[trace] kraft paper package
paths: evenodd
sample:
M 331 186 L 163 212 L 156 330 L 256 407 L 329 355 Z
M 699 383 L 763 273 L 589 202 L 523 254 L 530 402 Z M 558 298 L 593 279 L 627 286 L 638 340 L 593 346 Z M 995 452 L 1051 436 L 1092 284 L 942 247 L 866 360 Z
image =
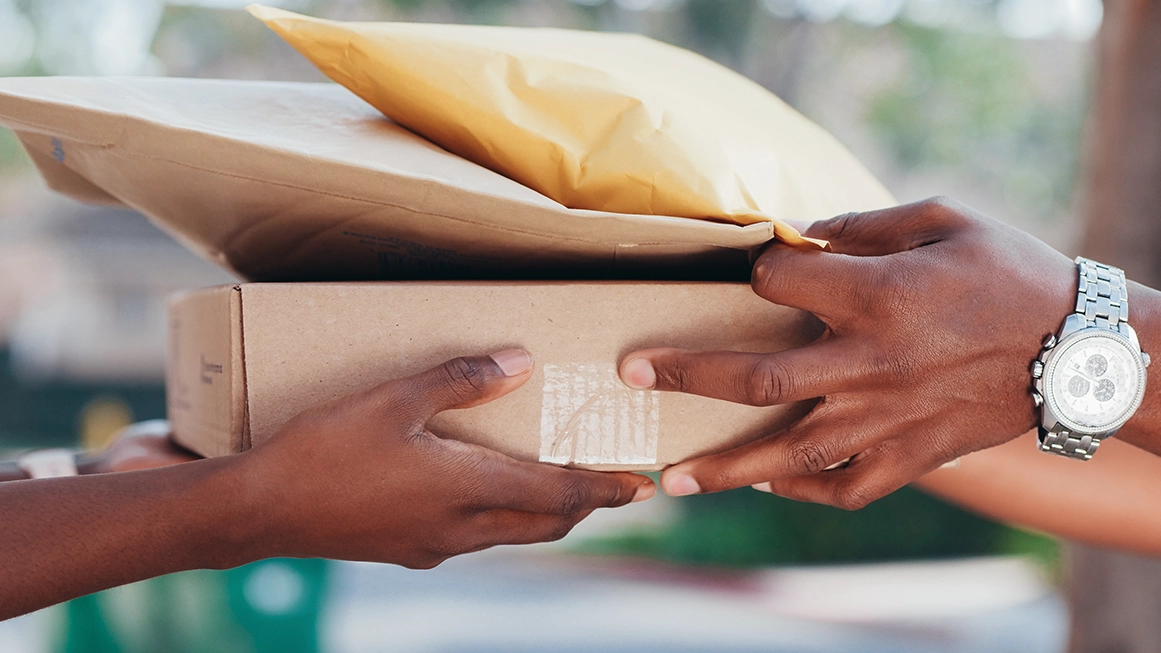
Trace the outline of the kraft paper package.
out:
M 254 4 L 248 9 L 327 75 L 382 111 L 387 117 L 451 151 L 517 181 L 570 208 L 712 220 L 745 225 L 768 221 L 781 241 L 804 245 L 799 233 L 782 220 L 811 221 L 851 211 L 886 207 L 894 203 L 887 191 L 835 139 L 759 85 L 699 55 L 642 36 L 569 30 L 432 24 L 333 22 Z
M 84 201 L 127 206 L 144 213 L 189 248 L 246 279 L 258 281 L 515 278 L 746 278 L 747 252 L 773 237 L 769 222 L 744 227 L 702 221 L 567 209 L 518 183 L 450 153 L 383 118 L 380 113 L 338 85 L 152 78 L 44 78 L 0 78 L 0 124 L 14 130 L 50 187 Z
M 834 139 L 755 84 L 696 55 L 639 37 L 553 30 L 340 24 L 314 21 L 273 10 L 254 9 L 319 63 L 336 41 L 363 43 L 361 33 L 413 33 L 400 51 L 349 53 L 375 79 L 399 84 L 414 101 L 402 104 L 422 114 L 447 103 L 443 120 L 459 121 L 451 133 L 470 134 L 512 163 L 526 161 L 522 169 L 542 172 L 542 180 L 485 160 L 504 175 L 452 153 L 401 126 L 338 85 L 144 78 L 0 78 L 0 124 L 13 128 L 51 187 L 83 200 L 130 206 L 148 216 L 195 251 L 251 281 L 508 278 L 747 279 L 749 251 L 774 238 L 803 242 L 782 219 L 811 220 L 890 205 L 893 198 Z M 402 84 L 391 72 L 414 67 L 431 84 L 470 80 L 478 98 L 460 88 Z M 485 57 L 473 40 L 509 42 L 513 50 Z M 556 41 L 571 59 L 559 61 L 536 50 Z M 415 130 L 414 115 L 405 112 L 395 118 Z M 470 106 L 447 102 L 448 93 L 471 100 Z M 430 63 L 415 54 L 445 53 Z M 429 130 L 447 148 L 457 144 Z M 392 67 L 393 56 L 409 63 Z

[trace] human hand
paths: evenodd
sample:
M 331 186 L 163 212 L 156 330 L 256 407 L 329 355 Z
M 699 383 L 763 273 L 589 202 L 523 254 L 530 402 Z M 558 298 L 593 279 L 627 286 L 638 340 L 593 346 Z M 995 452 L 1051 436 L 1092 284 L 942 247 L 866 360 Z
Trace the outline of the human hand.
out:
M 629 354 L 621 363 L 621 378 L 632 388 L 682 391 L 756 406 L 818 400 L 812 411 L 788 428 L 740 448 L 675 465 L 663 472 L 662 488 L 676 496 L 750 486 L 795 499 L 856 509 L 965 454 L 1002 443 L 1032 429 L 1039 419 L 1031 397 L 1030 367 L 1047 335 L 1055 332 L 1076 301 L 1076 264 L 1032 236 L 943 198 L 878 211 L 843 216 L 811 225 L 805 235 L 831 241 L 833 253 L 771 245 L 756 261 L 751 286 L 766 300 L 814 312 L 829 327 L 815 343 L 786 352 L 761 354 L 650 349 Z
M 78 462 L 78 470 L 83 474 L 92 474 L 131 471 L 158 468 L 200 459 L 199 456 L 177 445 L 172 438 L 169 423 L 163 419 L 134 424 L 122 430 L 105 450 L 97 454 L 83 454 Z
M 388 562 L 415 568 L 431 568 L 449 557 L 502 544 L 532 543 L 560 539 L 595 508 L 619 506 L 651 497 L 656 491 L 652 480 L 637 474 L 578 471 L 519 461 L 475 445 L 440 438 L 426 429 L 425 422 L 441 411 L 478 405 L 499 398 L 523 384 L 531 376 L 532 360 L 524 351 L 507 351 L 488 357 L 459 358 L 422 373 L 323 404 L 294 418 L 267 442 L 238 457 L 244 492 L 263 516 L 264 532 L 253 540 L 260 548 L 253 557 L 288 556 Z

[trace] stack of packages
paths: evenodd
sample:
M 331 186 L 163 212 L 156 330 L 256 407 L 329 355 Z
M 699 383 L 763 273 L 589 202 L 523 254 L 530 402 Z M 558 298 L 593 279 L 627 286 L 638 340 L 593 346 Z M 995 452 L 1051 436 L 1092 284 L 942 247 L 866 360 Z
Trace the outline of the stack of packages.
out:
M 894 204 L 882 186 L 834 139 L 759 86 L 697 55 L 638 36 L 560 30 L 323 21 L 264 7 L 253 12 L 339 85 L 168 79 L 16 78 L 0 80 L 0 122 L 14 130 L 51 187 L 81 200 L 136 208 L 195 252 L 253 282 L 187 293 L 171 301 L 167 388 L 170 418 L 179 442 L 204 455 L 226 455 L 260 444 L 296 413 L 316 403 L 430 367 L 452 357 L 522 347 L 532 352 L 538 367 L 526 386 L 491 404 L 439 415 L 432 429 L 521 458 L 596 469 L 650 470 L 757 438 L 802 413 L 799 406 L 752 408 L 698 397 L 628 390 L 616 377 L 619 356 L 647 345 L 771 352 L 803 344 L 822 332 L 812 316 L 764 302 L 746 286 L 750 252 L 775 238 L 798 247 L 824 248 L 786 224 Z

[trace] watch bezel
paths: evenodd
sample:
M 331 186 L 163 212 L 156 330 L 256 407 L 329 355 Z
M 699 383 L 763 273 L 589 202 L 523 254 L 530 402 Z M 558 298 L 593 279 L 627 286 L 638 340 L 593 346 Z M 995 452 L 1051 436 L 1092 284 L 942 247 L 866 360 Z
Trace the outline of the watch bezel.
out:
M 1071 432 L 1083 435 L 1099 435 L 1114 432 L 1126 423 L 1136 413 L 1144 399 L 1147 371 L 1139 351 L 1128 337 L 1114 331 L 1089 327 L 1076 332 L 1065 337 L 1052 349 L 1047 358 L 1042 378 L 1044 382 L 1044 389 L 1042 393 L 1046 407 L 1057 421 Z M 1055 396 L 1057 388 L 1056 377 L 1060 362 L 1065 360 L 1064 352 L 1070 350 L 1079 342 L 1098 338 L 1110 340 L 1118 344 L 1135 364 L 1138 380 L 1136 394 L 1122 416 L 1116 420 L 1099 426 L 1086 426 L 1069 418 L 1064 407 L 1057 402 Z

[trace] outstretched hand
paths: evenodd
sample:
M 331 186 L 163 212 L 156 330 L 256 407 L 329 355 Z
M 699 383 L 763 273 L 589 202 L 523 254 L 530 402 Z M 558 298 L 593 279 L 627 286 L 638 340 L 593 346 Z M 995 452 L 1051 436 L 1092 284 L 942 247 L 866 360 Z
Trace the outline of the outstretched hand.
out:
M 1005 442 L 1035 427 L 1037 416 L 1030 393 L 1030 367 L 1045 336 L 1056 331 L 1065 315 L 1074 310 L 1077 268 L 1068 258 L 1027 234 L 943 198 L 873 212 L 847 215 L 811 225 L 805 235 L 831 241 L 833 252 L 806 251 L 775 243 L 756 260 L 752 280 L 754 291 L 769 301 L 810 311 L 826 323 L 826 332 L 812 344 L 784 352 L 765 354 L 650 349 L 629 354 L 621 363 L 621 378 L 632 388 L 678 391 L 760 406 L 815 400 L 813 410 L 788 428 L 742 447 L 673 466 L 662 475 L 662 488 L 674 495 L 714 492 L 749 485 L 794 499 L 856 509 L 965 454 Z
M 249 452 L 247 478 L 271 513 L 266 521 L 277 526 L 263 541 L 277 542 L 279 548 L 262 555 L 287 555 L 390 562 L 411 567 L 429 568 L 452 556 L 497 545 L 541 542 L 559 539 L 596 508 L 619 506 L 654 495 L 655 486 L 649 478 L 637 474 L 588 472 L 519 461 L 478 446 L 440 438 L 424 426 L 439 411 L 475 406 L 499 398 L 523 384 L 531 376 L 532 360 L 524 351 L 506 351 L 492 356 L 459 358 L 422 373 L 324 404 L 297 416 L 269 441 Z
M 454 359 L 438 367 L 312 408 L 287 423 L 268 441 L 242 454 L 145 469 L 186 459 L 160 432 L 121 440 L 108 453 L 109 473 L 0 484 L 0 570 L 0 620 L 121 584 L 190 569 L 231 567 L 271 556 L 318 557 L 393 563 L 416 568 L 429 568 L 452 556 L 499 545 L 558 540 L 595 508 L 619 506 L 653 496 L 656 487 L 646 476 L 578 471 L 518 461 L 480 447 L 440 438 L 425 427 L 428 420 L 441 411 L 478 405 L 497 398 L 522 385 L 531 376 L 532 360 L 524 351 L 507 351 L 489 356 Z

